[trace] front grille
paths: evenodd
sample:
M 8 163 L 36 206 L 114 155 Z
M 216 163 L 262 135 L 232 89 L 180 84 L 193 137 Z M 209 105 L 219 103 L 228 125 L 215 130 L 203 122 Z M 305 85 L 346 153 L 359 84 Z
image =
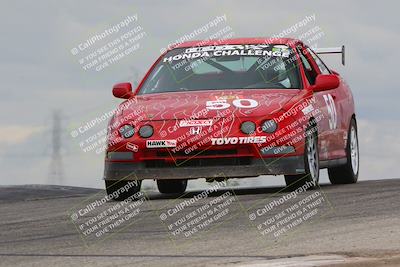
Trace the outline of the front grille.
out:
M 196 158 L 184 160 L 176 160 L 176 162 L 167 162 L 163 160 L 149 160 L 145 161 L 146 168 L 163 168 L 186 167 L 198 167 L 221 166 L 228 166 L 247 165 L 251 165 L 251 157 L 239 157 L 235 158 L 201 158 L 203 159 Z

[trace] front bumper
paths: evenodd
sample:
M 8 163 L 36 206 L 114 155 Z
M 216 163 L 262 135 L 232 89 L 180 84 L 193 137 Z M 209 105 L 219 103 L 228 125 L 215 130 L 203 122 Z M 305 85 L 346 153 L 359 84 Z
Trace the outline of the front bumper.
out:
M 129 162 L 119 162 L 105 161 L 104 180 L 119 180 L 123 179 L 130 180 L 157 179 L 185 179 L 208 178 L 230 178 L 253 177 L 261 175 L 301 174 L 305 172 L 304 167 L 304 156 L 290 156 L 292 157 L 270 158 L 253 158 L 239 164 L 204 166 L 191 166 L 187 164 L 180 164 L 182 165 L 173 164 L 166 166 L 153 165 L 149 166 L 142 162 L 137 163 Z

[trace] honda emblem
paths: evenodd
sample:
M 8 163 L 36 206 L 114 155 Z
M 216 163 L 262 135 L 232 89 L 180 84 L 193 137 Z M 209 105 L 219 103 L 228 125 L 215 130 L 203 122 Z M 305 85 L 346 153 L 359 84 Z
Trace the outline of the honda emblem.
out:
M 191 127 L 190 130 L 190 134 L 193 135 L 197 135 L 201 133 L 202 127 L 198 126 L 196 127 Z

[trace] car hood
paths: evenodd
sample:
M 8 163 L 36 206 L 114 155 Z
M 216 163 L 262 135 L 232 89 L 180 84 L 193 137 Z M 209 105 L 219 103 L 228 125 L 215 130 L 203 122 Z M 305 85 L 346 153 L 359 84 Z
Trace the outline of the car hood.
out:
M 134 113 L 137 114 L 142 113 L 146 120 L 172 120 L 194 118 L 200 119 L 203 118 L 210 118 L 221 115 L 234 113 L 236 117 L 257 117 L 272 114 L 282 109 L 286 103 L 299 93 L 299 89 L 255 89 L 237 90 L 232 90 L 198 91 L 178 93 L 174 92 L 156 94 L 140 95 L 136 96 L 128 107 L 123 110 L 123 116 Z M 214 103 L 209 101 L 218 101 L 227 102 L 219 109 L 212 109 L 206 108 Z M 236 99 L 250 99 L 255 107 L 241 107 L 240 102 L 245 106 L 251 105 L 249 101 L 239 101 L 238 107 Z

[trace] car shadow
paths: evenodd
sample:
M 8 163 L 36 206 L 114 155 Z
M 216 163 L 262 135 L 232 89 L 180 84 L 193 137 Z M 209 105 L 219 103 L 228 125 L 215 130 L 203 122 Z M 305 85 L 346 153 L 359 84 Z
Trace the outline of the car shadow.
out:
M 279 186 L 270 186 L 268 187 L 246 188 L 225 188 L 219 189 L 208 194 L 208 197 L 217 197 L 222 195 L 227 192 L 232 192 L 236 195 L 252 195 L 284 193 L 287 193 L 291 191 L 287 187 Z M 147 193 L 148 199 L 151 200 L 175 199 L 179 198 L 184 199 L 191 198 L 205 191 L 206 189 L 202 190 L 187 191 L 183 194 L 163 194 L 156 192 L 151 192 Z M 330 186 L 330 184 L 324 184 L 319 187 L 324 187 Z

